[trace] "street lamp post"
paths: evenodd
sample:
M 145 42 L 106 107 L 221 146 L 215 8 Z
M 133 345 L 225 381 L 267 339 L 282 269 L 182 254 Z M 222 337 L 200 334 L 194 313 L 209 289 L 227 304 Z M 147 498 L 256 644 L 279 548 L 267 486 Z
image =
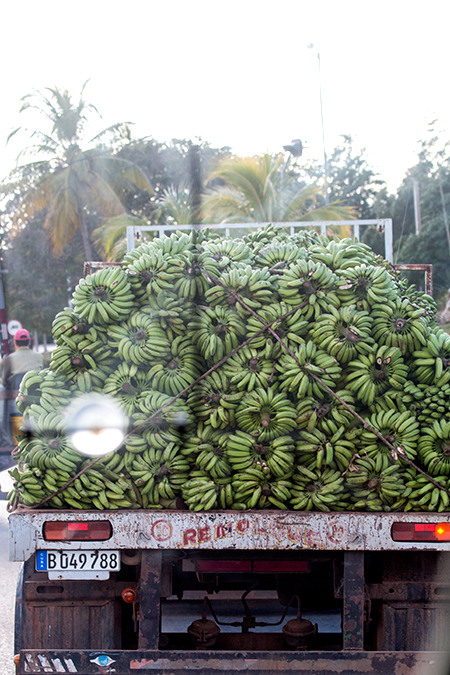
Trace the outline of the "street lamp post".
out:
M 321 122 L 322 136 L 323 150 L 324 162 L 323 166 L 324 180 L 324 191 L 325 203 L 329 205 L 328 182 L 328 169 L 326 148 L 325 139 L 324 127 L 323 104 L 322 96 L 321 75 L 321 63 L 320 54 L 321 53 L 317 52 L 318 63 L 319 79 L 319 88 L 320 106 Z M 311 43 L 306 46 L 310 49 L 314 49 L 314 45 L 315 44 Z

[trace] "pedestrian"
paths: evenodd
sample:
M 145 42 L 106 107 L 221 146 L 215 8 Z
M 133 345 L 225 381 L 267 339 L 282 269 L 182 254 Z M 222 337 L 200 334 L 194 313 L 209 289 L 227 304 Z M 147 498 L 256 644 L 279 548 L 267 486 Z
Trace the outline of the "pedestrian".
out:
M 14 336 L 15 351 L 11 354 L 6 356 L 3 361 L 3 369 L 2 376 L 5 389 L 10 390 L 18 390 L 24 374 L 31 370 L 41 370 L 43 365 L 43 358 L 41 354 L 30 349 L 30 333 L 25 329 L 19 329 Z
M 21 381 L 25 373 L 31 370 L 41 370 L 43 366 L 43 358 L 41 354 L 30 349 L 30 333 L 25 329 L 19 329 L 14 336 L 14 341 L 15 351 L 11 354 L 4 357 L 2 367 L 2 377 L 5 393 L 3 424 L 4 430 L 14 446 L 20 437 L 20 428 L 24 422 L 21 414 L 17 408 L 15 401 Z

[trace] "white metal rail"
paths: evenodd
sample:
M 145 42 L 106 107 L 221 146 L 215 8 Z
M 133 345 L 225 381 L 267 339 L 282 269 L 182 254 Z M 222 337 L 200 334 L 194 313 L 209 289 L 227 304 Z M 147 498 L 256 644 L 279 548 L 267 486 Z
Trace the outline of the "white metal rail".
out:
M 368 226 L 375 226 L 377 231 L 384 234 L 385 250 L 385 259 L 393 264 L 393 236 L 392 219 L 382 219 L 325 221 L 270 222 L 205 224 L 199 225 L 188 224 L 184 225 L 169 225 L 127 226 L 127 250 L 130 251 L 135 248 L 137 240 L 142 232 L 153 232 L 159 237 L 166 233 L 181 230 L 203 229 L 208 228 L 215 231 L 223 230 L 226 237 L 230 237 L 233 231 L 245 229 L 250 230 L 261 228 L 269 224 L 278 227 L 282 227 L 290 230 L 290 234 L 294 234 L 297 229 L 319 229 L 321 234 L 325 236 L 330 235 L 330 227 L 352 227 L 354 238 L 359 242 L 361 234 L 361 228 Z

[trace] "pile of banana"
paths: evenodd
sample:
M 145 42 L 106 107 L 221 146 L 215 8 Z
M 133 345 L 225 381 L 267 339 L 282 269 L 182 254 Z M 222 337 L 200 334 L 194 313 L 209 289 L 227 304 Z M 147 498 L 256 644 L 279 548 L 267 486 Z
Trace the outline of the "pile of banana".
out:
M 24 436 L 18 439 L 10 506 L 82 509 L 257 509 L 407 511 L 445 511 L 450 502 L 450 338 L 435 322 L 436 306 L 433 299 L 405 283 L 395 270 L 366 245 L 349 240 L 330 240 L 308 230 L 290 236 L 282 227 L 269 226 L 238 239 L 223 239 L 207 230 L 171 234 L 142 245 L 126 255 L 121 266 L 106 267 L 81 279 L 73 295 L 73 307 L 58 312 L 53 325 L 54 349 L 49 369 L 25 375 L 16 401 L 24 417 Z M 129 431 L 120 450 L 93 463 L 74 451 L 65 427 L 65 411 L 72 400 L 88 392 L 102 392 L 116 398 L 129 420 Z

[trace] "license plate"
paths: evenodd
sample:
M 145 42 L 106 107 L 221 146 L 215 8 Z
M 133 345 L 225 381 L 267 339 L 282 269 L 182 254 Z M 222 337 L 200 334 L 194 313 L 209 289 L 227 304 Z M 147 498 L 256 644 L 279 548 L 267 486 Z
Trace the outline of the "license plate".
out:
M 69 571 L 76 572 L 85 572 L 96 571 L 103 572 L 120 571 L 120 551 L 116 550 L 97 551 L 93 550 L 70 551 L 50 550 L 43 550 L 36 552 L 36 571 L 59 572 L 65 572 Z

